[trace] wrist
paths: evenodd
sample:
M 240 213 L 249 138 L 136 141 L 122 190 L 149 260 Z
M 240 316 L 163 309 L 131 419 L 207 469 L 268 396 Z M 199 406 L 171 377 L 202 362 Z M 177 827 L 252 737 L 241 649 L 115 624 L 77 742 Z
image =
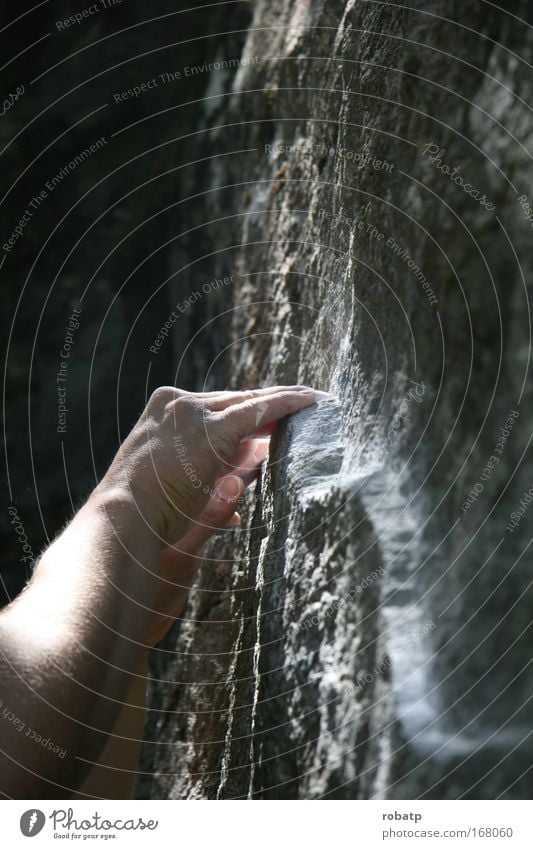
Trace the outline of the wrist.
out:
M 148 524 L 133 496 L 127 489 L 119 487 L 99 487 L 92 492 L 87 501 L 71 522 L 73 526 L 92 526 L 94 535 L 98 534 L 98 546 L 102 552 L 107 552 L 101 559 L 104 570 L 111 573 L 116 581 L 128 595 L 135 597 L 149 597 L 154 590 L 157 580 L 158 566 L 162 543 L 158 536 Z M 126 568 L 124 555 L 130 561 Z
M 118 485 L 107 486 L 101 483 L 93 491 L 85 504 L 74 519 L 83 514 L 91 514 L 104 518 L 116 534 L 121 538 L 122 534 L 134 531 L 136 535 L 144 535 L 148 538 L 157 539 L 157 530 L 144 509 L 129 488 Z
M 159 499 L 139 489 L 120 482 L 109 483 L 105 479 L 93 490 L 86 504 L 87 509 L 94 510 L 106 514 L 111 521 L 115 520 L 120 526 L 133 520 L 138 529 L 151 536 L 158 542 L 160 548 L 167 543 L 169 536 L 177 538 L 181 534 L 171 534 L 169 526 L 169 519 Z M 182 534 L 188 529 L 185 525 Z

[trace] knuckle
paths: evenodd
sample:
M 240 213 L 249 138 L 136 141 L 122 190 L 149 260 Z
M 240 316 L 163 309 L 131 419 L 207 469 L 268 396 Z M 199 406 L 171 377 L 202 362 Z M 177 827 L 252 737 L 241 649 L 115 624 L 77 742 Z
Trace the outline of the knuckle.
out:
M 232 408 L 228 408 L 224 413 L 226 414 L 226 425 L 228 429 L 233 430 L 239 427 L 242 422 L 243 418 L 250 417 L 248 416 L 258 409 L 258 400 L 255 398 L 247 398 L 238 403 L 239 416 L 233 416 L 234 411 Z
M 169 403 L 174 400 L 179 396 L 180 392 L 181 391 L 171 386 L 160 386 L 153 391 L 148 402 L 148 408 L 152 409 L 165 407 Z
M 238 447 L 241 438 L 241 434 L 232 422 L 226 410 L 222 413 L 210 413 L 209 426 L 210 434 L 218 452 L 225 456 L 231 456 Z
M 292 412 L 300 407 L 301 396 L 290 391 L 281 391 L 276 399 L 277 404 L 288 413 L 288 412 Z
M 183 424 L 193 424 L 199 426 L 202 422 L 207 420 L 208 412 L 201 401 L 192 394 L 184 394 L 179 397 L 173 399 L 167 404 L 166 409 L 170 412 Z
M 203 514 L 202 519 L 204 523 L 208 526 L 210 525 L 214 525 L 218 517 L 218 513 L 216 508 L 210 505 L 210 506 L 206 507 Z

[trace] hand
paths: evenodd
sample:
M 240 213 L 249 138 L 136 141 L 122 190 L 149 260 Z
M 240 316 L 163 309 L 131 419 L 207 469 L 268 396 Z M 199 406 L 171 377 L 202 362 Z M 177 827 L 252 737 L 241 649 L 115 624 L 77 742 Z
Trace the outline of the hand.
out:
M 238 525 L 240 518 L 236 510 L 241 501 L 245 486 L 255 480 L 259 467 L 268 454 L 269 439 L 257 439 L 244 443 L 247 452 L 241 459 L 241 465 L 217 482 L 215 490 L 200 518 L 192 524 L 185 536 L 174 544 L 162 550 L 159 565 L 159 583 L 153 607 L 153 612 L 147 639 L 147 646 L 151 647 L 162 640 L 173 623 L 181 614 L 187 602 L 189 592 L 197 575 L 202 559 L 201 551 L 205 543 L 217 530 Z
M 319 400 L 323 395 L 308 388 L 281 386 L 243 392 L 190 393 L 171 387 L 162 387 L 154 392 L 142 416 L 119 450 L 110 468 L 95 491 L 95 496 L 126 498 L 133 501 L 139 513 L 139 519 L 155 532 L 162 543 L 168 544 L 186 534 L 192 522 L 198 518 L 211 498 L 215 481 L 239 464 L 246 451 L 243 441 L 266 429 L 274 422 Z

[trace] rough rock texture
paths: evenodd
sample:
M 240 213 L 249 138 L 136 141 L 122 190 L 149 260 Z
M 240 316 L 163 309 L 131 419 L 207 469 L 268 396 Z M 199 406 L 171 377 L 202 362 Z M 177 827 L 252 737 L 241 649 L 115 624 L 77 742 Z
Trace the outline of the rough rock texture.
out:
M 105 135 L 105 147 L 56 187 L 2 263 L 3 335 L 8 342 L 4 414 L 8 504 L 14 505 L 34 555 L 87 494 L 157 383 L 173 383 L 191 388 L 308 382 L 336 396 L 282 425 L 257 487 L 244 505 L 242 528 L 214 541 L 186 616 L 155 654 L 140 795 L 162 798 L 296 798 L 531 797 L 532 789 L 530 524 L 532 513 L 530 324 L 532 164 L 533 14 L 526 0 L 509 0 L 504 11 L 488 0 L 425 0 L 398 4 L 371 0 L 262 0 L 181 10 L 167 0 L 153 2 L 141 27 L 136 4 L 125 4 L 63 34 L 53 22 L 72 13 L 71 3 L 37 4 L 30 17 L 20 15 L 20 4 L 6 0 L 2 25 L 5 94 L 24 84 L 27 92 L 1 119 L 3 243 L 34 196 L 81 150 Z M 67 431 L 57 433 L 57 371 L 68 315 L 83 300 L 83 310 L 69 367 Z M 3 512 L 2 602 L 16 594 L 27 575 L 18 534 Z M 113 94 L 180 69 L 182 78 L 118 103 Z M 178 302 L 184 309 L 157 356 L 149 348 Z
M 532 34 L 527 3 L 508 3 L 506 12 L 487 2 L 418 2 L 412 7 L 368 0 L 258 0 L 231 93 L 209 106 L 210 144 L 217 155 L 202 173 L 212 188 L 209 209 L 208 237 L 234 273 L 230 385 L 307 382 L 335 395 L 281 427 L 264 472 L 243 513 L 243 528 L 214 543 L 185 620 L 155 655 L 142 794 L 174 798 L 302 798 L 529 797 L 532 791 L 530 520 L 524 495 L 532 484 L 530 439 L 529 302 L 532 275 L 531 226 L 517 197 L 530 191 L 532 172 Z M 222 272 L 221 259 L 212 255 L 213 277 Z

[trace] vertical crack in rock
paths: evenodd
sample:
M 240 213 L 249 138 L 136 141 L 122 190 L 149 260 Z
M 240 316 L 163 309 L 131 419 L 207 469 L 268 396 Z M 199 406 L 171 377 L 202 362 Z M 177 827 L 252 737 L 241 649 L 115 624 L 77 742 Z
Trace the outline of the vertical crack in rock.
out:
M 370 604 L 366 618 L 376 618 L 380 566 L 357 582 L 345 570 L 351 571 L 354 549 L 349 543 L 352 536 L 353 485 L 346 487 L 341 474 L 344 452 L 340 403 L 331 400 L 295 415 L 279 431 L 264 478 L 265 494 L 263 516 L 269 535 L 263 542 L 258 579 L 261 586 L 258 607 L 258 638 L 254 653 L 256 682 L 253 725 L 255 762 L 252 768 L 249 796 L 272 799 L 281 796 L 335 795 L 344 797 L 356 794 L 365 762 L 372 773 L 377 767 L 368 761 L 371 720 L 368 708 L 371 690 L 387 690 L 370 672 L 376 665 L 380 650 L 372 636 L 379 626 L 367 626 L 363 636 L 356 621 L 365 615 L 358 603 L 359 595 L 367 591 Z M 372 532 L 366 517 L 360 514 L 353 525 L 366 527 L 366 534 L 357 534 L 355 545 Z M 331 531 L 331 525 L 338 529 L 340 515 L 347 524 L 339 540 Z M 354 753 L 353 763 L 347 764 L 343 753 L 348 740 Z M 300 577 L 314 575 L 311 586 Z
M 227 682 L 231 695 L 228 711 L 228 725 L 223 754 L 221 782 L 216 794 L 219 799 L 246 796 L 245 788 L 253 771 L 254 712 L 256 696 L 256 674 L 257 654 L 260 648 L 259 637 L 261 582 L 261 552 L 266 531 L 262 509 L 261 487 L 259 481 L 257 485 L 255 508 L 251 511 L 246 532 L 249 557 L 245 558 L 239 579 L 236 583 L 235 608 L 243 624 L 234 647 L 230 673 Z
M 217 792 L 217 799 L 224 798 L 225 790 L 229 780 L 230 758 L 230 752 L 234 728 L 233 719 L 236 714 L 238 706 L 236 701 L 237 695 L 237 685 L 235 679 L 237 671 L 237 652 L 233 656 L 228 671 L 228 680 L 229 696 L 227 712 L 227 724 L 225 736 L 220 775 L 220 782 Z M 242 621 L 236 641 L 237 650 L 242 644 L 244 628 L 244 624 Z
M 253 651 L 253 702 L 251 712 L 250 735 L 250 776 L 249 791 L 248 795 L 252 796 L 253 792 L 255 775 L 255 764 L 256 750 L 255 743 L 257 710 L 261 685 L 260 662 L 262 626 L 263 606 L 263 589 L 265 580 L 264 567 L 264 560 L 266 548 L 266 541 L 262 539 L 258 562 L 256 586 L 258 597 L 256 619 L 256 639 Z

